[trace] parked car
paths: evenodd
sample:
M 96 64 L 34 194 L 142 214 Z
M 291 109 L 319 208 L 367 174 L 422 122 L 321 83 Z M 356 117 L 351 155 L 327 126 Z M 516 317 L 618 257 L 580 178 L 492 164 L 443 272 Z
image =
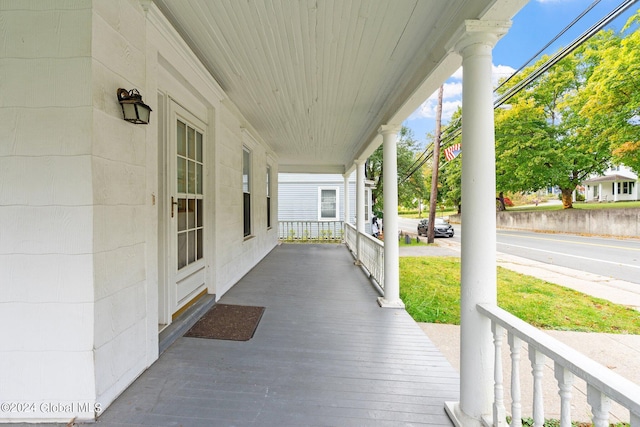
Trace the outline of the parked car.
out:
M 441 218 L 435 218 L 434 231 L 434 237 L 454 237 L 454 230 L 452 226 L 445 220 Z M 427 236 L 428 232 L 428 219 L 424 219 L 419 222 L 417 229 L 418 235 L 422 235 Z

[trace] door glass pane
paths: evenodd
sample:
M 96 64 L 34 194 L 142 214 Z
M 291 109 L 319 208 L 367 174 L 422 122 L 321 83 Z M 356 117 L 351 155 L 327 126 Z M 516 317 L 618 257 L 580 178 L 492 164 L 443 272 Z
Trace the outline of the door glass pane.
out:
M 196 258 L 196 235 L 195 231 L 189 231 L 188 234 L 188 263 L 192 263 L 195 262 Z
M 189 229 L 191 229 L 195 228 L 196 203 L 195 199 L 191 199 L 189 200 L 188 201 L 188 216 L 187 214 L 188 221 L 187 225 Z
M 203 160 L 203 137 L 202 133 L 198 132 L 196 132 L 196 154 L 195 158 L 198 162 L 202 162 Z
M 203 225 L 203 200 L 201 199 L 197 199 L 196 216 L 197 220 L 196 221 L 196 227 L 202 227 Z
M 178 157 L 177 162 L 177 189 L 178 193 L 187 193 L 186 180 L 186 159 Z
M 201 259 L 203 256 L 203 230 L 198 228 L 197 233 L 197 259 Z
M 188 145 L 187 156 L 188 158 L 193 159 L 195 158 L 195 130 L 189 126 L 188 131 L 188 137 L 187 141 Z
M 183 231 L 187 229 L 187 203 L 186 199 L 178 199 L 178 231 Z
M 191 161 L 187 161 L 188 171 L 188 185 L 187 192 L 191 194 L 195 194 L 196 192 L 196 176 L 195 163 Z
M 184 268 L 187 264 L 187 233 L 178 233 L 177 251 L 178 263 L 178 269 Z
M 197 194 L 201 195 L 203 191 L 202 186 L 203 188 L 203 182 L 202 184 L 203 178 L 203 168 L 202 164 L 196 164 L 196 194 Z
M 178 155 L 182 156 L 186 156 L 186 124 L 178 120 L 177 125 L 177 151 Z

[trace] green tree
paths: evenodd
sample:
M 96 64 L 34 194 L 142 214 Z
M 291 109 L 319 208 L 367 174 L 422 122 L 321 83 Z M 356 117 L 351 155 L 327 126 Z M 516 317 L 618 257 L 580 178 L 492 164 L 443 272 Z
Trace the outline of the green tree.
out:
M 425 184 L 424 176 L 421 169 L 412 174 L 407 180 L 403 179 L 415 168 L 419 147 L 411 129 L 402 125 L 397 142 L 397 162 L 399 186 L 398 187 L 398 198 L 399 204 L 408 207 L 413 206 L 416 199 L 420 197 L 424 192 Z M 366 174 L 368 179 L 373 181 L 375 187 L 372 191 L 373 205 L 373 213 L 380 216 L 383 210 L 383 148 L 381 144 L 369 158 L 366 165 Z
M 623 163 L 640 173 L 640 30 L 640 11 L 630 18 L 620 34 L 607 33 L 597 51 L 597 63 L 581 95 L 582 107 L 579 112 L 585 119 L 584 132 L 589 134 L 591 138 L 608 140 L 611 144 L 613 159 L 616 163 Z
M 572 193 L 580 182 L 595 173 L 601 173 L 608 167 L 611 156 L 611 149 L 608 139 L 594 138 L 593 134 L 584 131 L 588 120 L 580 113 L 586 101 L 583 91 L 597 64 L 598 49 L 610 42 L 611 34 L 604 32 L 591 39 L 570 55 L 566 57 L 510 100 L 510 109 L 499 109 L 496 113 L 496 175 L 498 188 L 507 191 L 534 191 L 549 186 L 558 186 L 562 193 L 563 207 L 572 208 Z M 549 59 L 545 57 L 516 77 L 503 90 L 518 82 Z
M 452 137 L 456 132 L 460 125 L 461 109 L 459 108 L 453 115 L 448 125 L 443 127 L 443 137 L 440 156 L 440 173 L 438 178 L 439 184 L 439 191 L 438 195 L 439 199 L 447 205 L 457 208 L 459 214 L 461 210 L 461 193 L 462 159 L 463 151 L 455 158 L 450 161 L 447 161 L 444 154 L 444 149 L 452 144 L 461 143 L 461 136 Z

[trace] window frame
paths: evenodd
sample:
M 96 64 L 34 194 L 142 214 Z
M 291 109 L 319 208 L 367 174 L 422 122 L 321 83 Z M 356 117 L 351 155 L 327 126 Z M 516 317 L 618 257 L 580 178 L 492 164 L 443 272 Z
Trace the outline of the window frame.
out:
M 322 222 L 325 221 L 338 221 L 340 216 L 340 195 L 339 186 L 319 186 L 318 189 L 318 209 L 317 213 L 318 221 Z M 335 191 L 335 215 L 332 217 L 323 217 L 322 212 L 322 191 Z
M 243 205 L 243 231 L 245 239 L 252 236 L 252 220 L 253 216 L 252 211 L 252 159 L 252 150 L 245 145 L 243 145 L 242 158 L 242 183 Z M 245 186 L 245 176 L 247 177 Z
M 175 190 L 177 209 L 176 233 L 177 257 L 176 271 L 181 272 L 200 267 L 193 267 L 203 264 L 206 252 L 205 247 L 205 214 L 206 210 L 205 183 L 206 136 L 205 127 L 197 121 L 197 119 L 184 113 L 176 114 L 173 118 L 175 127 L 176 137 L 181 124 L 184 128 L 184 150 L 182 154 L 178 148 L 175 152 L 175 160 L 176 185 Z M 179 169 L 178 164 L 179 160 L 184 160 L 184 183 L 182 188 L 179 182 Z M 187 246 L 186 258 L 181 261 L 182 255 L 179 251 L 181 234 Z M 193 147 L 189 142 L 189 134 L 193 134 Z M 193 219 L 189 221 L 188 212 L 193 212 Z M 193 257 L 189 254 L 192 247 Z M 195 171 L 192 176 L 189 171 Z M 181 215 L 186 215 L 181 221 Z
M 271 195 L 272 187 L 271 170 L 271 165 L 267 164 L 266 169 L 266 197 L 267 209 L 266 213 L 267 217 L 266 220 L 267 226 L 267 230 L 272 229 L 272 214 Z

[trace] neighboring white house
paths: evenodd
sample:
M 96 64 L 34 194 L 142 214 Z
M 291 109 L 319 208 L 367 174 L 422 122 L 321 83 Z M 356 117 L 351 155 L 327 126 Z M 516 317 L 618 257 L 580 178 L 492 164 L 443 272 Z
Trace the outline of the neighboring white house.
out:
M 588 202 L 592 201 L 603 202 L 632 201 L 640 200 L 639 195 L 639 188 L 638 176 L 629 168 L 625 166 L 619 166 L 608 169 L 602 176 L 592 177 L 582 183 L 585 187 L 585 200 Z
M 345 180 L 341 175 L 331 174 L 295 174 L 281 173 L 278 177 L 278 221 L 315 221 L 319 222 L 332 221 L 345 221 L 345 208 L 348 212 L 347 223 L 356 224 L 356 211 L 355 207 L 356 193 L 356 178 L 353 172 L 348 179 L 348 193 L 349 206 L 345 206 Z M 367 232 L 369 232 L 372 215 L 372 181 L 365 181 L 365 200 L 364 219 Z

